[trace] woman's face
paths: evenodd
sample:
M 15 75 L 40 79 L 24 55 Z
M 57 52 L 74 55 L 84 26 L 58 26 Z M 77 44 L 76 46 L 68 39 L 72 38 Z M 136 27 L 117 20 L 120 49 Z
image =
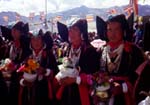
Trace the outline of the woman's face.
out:
M 14 28 L 13 28 L 11 32 L 12 36 L 14 40 L 19 40 L 20 38 L 20 31 Z
M 37 38 L 31 38 L 31 47 L 35 50 L 41 50 L 43 47 L 43 42 L 41 38 L 39 37 L 35 37 Z
M 121 27 L 121 24 L 118 22 L 111 22 L 107 24 L 107 36 L 109 41 L 112 42 L 116 43 L 123 40 L 123 31 Z
M 81 43 L 82 39 L 81 37 L 81 33 L 78 27 L 74 26 L 75 27 L 71 27 L 69 30 L 69 40 L 71 44 L 76 44 Z

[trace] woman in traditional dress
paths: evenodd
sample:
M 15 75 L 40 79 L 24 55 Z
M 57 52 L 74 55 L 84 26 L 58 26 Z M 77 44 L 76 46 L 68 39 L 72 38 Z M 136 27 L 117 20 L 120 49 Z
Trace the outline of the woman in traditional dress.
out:
M 134 101 L 131 92 L 133 91 L 132 88 L 133 84 L 134 86 L 135 81 L 137 78 L 135 71 L 139 65 L 143 62 L 144 59 L 142 51 L 135 45 L 126 41 L 126 37 L 128 33 L 126 33 L 126 30 L 128 26 L 124 15 L 118 15 L 108 19 L 107 24 L 107 36 L 108 40 L 107 44 L 100 48 L 100 56 L 101 54 L 100 61 L 100 71 L 103 71 L 108 73 L 113 82 L 113 86 L 111 90 L 111 94 L 112 98 L 111 102 L 108 104 L 113 105 L 134 105 Z
M 20 81 L 20 85 L 19 98 L 19 105 L 53 105 L 53 94 L 52 87 L 53 77 L 57 72 L 58 70 L 55 58 L 49 46 L 51 46 L 46 42 L 48 42 L 48 39 L 52 39 L 49 37 L 51 36 L 46 34 L 46 36 L 42 35 L 42 33 L 35 31 L 31 33 L 31 37 L 30 46 L 31 51 L 30 56 L 26 59 L 28 60 L 29 58 L 34 60 L 39 63 L 39 66 L 37 70 L 36 69 L 36 73 L 37 75 L 36 80 L 31 82 L 26 80 L 24 74 Z M 51 40 L 49 40 L 49 41 L 53 41 Z
M 8 105 L 12 104 L 17 105 L 18 99 L 19 81 L 19 74 L 16 73 L 17 68 L 23 60 L 27 57 L 29 53 L 28 52 L 28 40 L 27 36 L 28 30 L 28 25 L 20 21 L 21 22 L 16 23 L 12 28 L 12 29 L 5 31 L 7 30 L 2 30 L 2 31 L 2 35 L 4 35 L 5 39 L 6 40 L 8 41 L 9 39 L 9 43 L 6 43 L 5 47 L 2 54 L 3 59 L 7 59 L 6 58 L 10 59 L 11 63 L 12 66 L 8 68 L 6 72 L 3 70 L 0 71 L 0 103 L 5 105 L 9 104 Z M 5 28 L 3 27 L 3 29 L 7 29 Z M 3 33 L 3 32 L 7 32 L 5 33 Z
M 73 68 L 73 70 L 77 70 L 79 73 L 79 75 L 74 75 L 73 77 L 67 76 L 63 78 L 62 78 L 58 81 L 59 83 L 60 88 L 58 88 L 58 90 L 56 94 L 56 98 L 58 99 L 60 105 L 91 105 L 90 95 L 89 92 L 90 84 L 88 81 L 89 75 L 90 75 L 98 71 L 99 69 L 99 62 L 98 55 L 96 51 L 89 43 L 88 38 L 87 25 L 87 21 L 81 19 L 77 21 L 69 28 L 69 35 L 64 35 L 68 37 L 70 44 L 67 49 L 64 57 L 68 57 L 71 61 L 73 65 L 71 68 Z M 67 73 L 67 68 L 66 71 Z

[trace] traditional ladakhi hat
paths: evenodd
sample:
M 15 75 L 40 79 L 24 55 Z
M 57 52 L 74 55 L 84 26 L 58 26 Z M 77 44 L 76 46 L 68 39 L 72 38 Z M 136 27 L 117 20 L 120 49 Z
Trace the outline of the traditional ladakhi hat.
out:
M 68 25 L 70 26 L 66 27 L 68 26 L 62 23 L 58 22 L 57 23 L 58 32 L 63 40 L 64 41 L 68 42 L 68 28 L 75 27 L 78 27 L 80 31 L 83 36 L 84 41 L 88 43 L 89 43 L 88 36 L 88 31 L 87 27 L 88 29 L 87 20 L 85 19 L 79 19 L 77 20 L 73 22 L 71 22 L 73 23 Z
M 150 21 L 146 23 L 145 24 L 145 25 L 143 37 L 143 44 L 144 46 L 143 47 L 144 51 L 150 51 L 150 43 L 149 45 L 150 37 Z
M 121 28 L 123 29 L 124 33 L 124 40 L 128 40 L 129 41 L 131 37 L 129 33 L 130 33 L 129 30 L 129 25 L 127 20 L 126 19 L 125 15 L 123 14 L 119 14 L 121 15 L 117 15 L 113 17 L 110 17 L 107 21 L 107 23 L 113 22 L 117 22 L 121 24 Z
M 38 30 L 29 31 L 29 34 L 30 38 L 36 38 L 40 37 L 43 38 L 44 34 L 42 30 L 42 29 Z
M 67 25 L 63 24 L 64 23 L 57 22 L 57 26 L 58 32 L 63 42 L 69 42 L 68 39 L 68 30 Z
M 2 34 L 2 35 L 5 39 L 10 41 L 13 40 L 11 33 L 12 28 L 13 29 L 16 29 L 20 31 L 22 35 L 28 34 L 29 30 L 29 26 L 27 22 L 25 25 L 22 21 L 18 21 L 20 22 L 9 24 L 11 25 L 5 26 L 0 26 Z
M 106 42 L 107 38 L 106 36 L 107 28 L 107 24 L 106 23 L 101 17 L 97 16 L 96 17 L 96 23 L 97 33 L 99 37 L 101 40 L 105 40 Z
M 29 27 L 28 23 L 25 24 L 21 21 L 17 22 L 12 28 L 12 29 L 16 29 L 23 33 L 27 34 L 29 31 Z
M 34 38 L 41 38 L 42 40 L 46 45 L 46 49 L 51 49 L 53 45 L 53 41 L 51 36 L 51 32 L 48 31 L 44 33 L 42 29 L 38 30 L 30 31 L 29 34 L 31 39 Z

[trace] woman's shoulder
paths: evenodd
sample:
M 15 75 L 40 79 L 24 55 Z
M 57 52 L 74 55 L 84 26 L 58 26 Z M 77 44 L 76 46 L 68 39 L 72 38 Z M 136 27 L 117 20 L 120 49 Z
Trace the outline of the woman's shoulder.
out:
M 107 45 L 108 44 L 105 44 L 96 49 L 97 52 L 100 53 L 101 53 L 106 49 Z
M 94 47 L 90 44 L 88 45 L 87 45 L 84 47 L 82 48 L 87 52 L 96 52 L 96 48 Z
M 138 52 L 143 53 L 142 49 L 135 44 L 131 42 L 125 42 L 124 46 L 124 50 L 127 52 L 132 53 L 137 53 Z

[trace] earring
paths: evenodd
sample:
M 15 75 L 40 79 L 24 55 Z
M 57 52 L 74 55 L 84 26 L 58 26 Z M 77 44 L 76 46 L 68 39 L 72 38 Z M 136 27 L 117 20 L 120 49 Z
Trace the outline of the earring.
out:
M 71 39 L 72 38 L 68 37 L 68 40 L 71 44 Z
M 81 34 L 81 39 L 84 40 L 83 34 Z

